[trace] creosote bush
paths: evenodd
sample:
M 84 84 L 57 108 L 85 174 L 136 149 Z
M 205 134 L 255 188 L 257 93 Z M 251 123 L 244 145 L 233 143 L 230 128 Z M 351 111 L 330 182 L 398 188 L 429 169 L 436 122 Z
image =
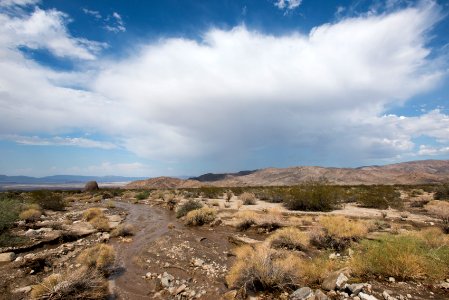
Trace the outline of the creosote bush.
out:
M 203 204 L 198 201 L 191 199 L 189 199 L 184 203 L 180 205 L 176 211 L 176 217 L 179 218 L 180 218 L 188 214 L 188 212 L 198 209 L 202 208 L 203 206 Z
M 288 209 L 293 210 L 316 211 L 330 211 L 336 208 L 341 198 L 341 192 L 340 188 L 320 183 L 309 183 L 296 187 L 292 187 L 285 195 L 284 204 Z
M 81 268 L 77 270 L 63 273 L 52 274 L 44 279 L 41 283 L 33 286 L 31 293 L 31 299 L 47 300 L 84 299 L 107 299 L 107 281 L 95 270 L 89 270 L 86 268 Z
M 359 204 L 364 207 L 370 208 L 387 209 L 388 207 L 397 208 L 403 208 L 403 202 L 401 198 L 400 199 L 400 194 L 394 186 L 379 185 L 379 186 L 360 187 L 354 190 L 353 193 L 354 197 Z
M 150 195 L 150 191 L 143 191 L 139 193 L 134 197 L 138 200 L 143 200 L 147 199 Z
M 243 203 L 243 205 L 255 205 L 256 203 L 256 198 L 254 194 L 253 193 L 245 192 L 239 196 L 239 198 Z
M 297 228 L 293 227 L 287 227 L 278 230 L 273 233 L 267 240 L 267 241 L 272 248 L 293 250 L 304 251 L 309 247 L 310 242 L 308 233 L 302 231 Z
M 434 194 L 434 199 L 437 200 L 449 200 L 449 183 L 447 183 L 437 187 Z
M 214 208 L 204 207 L 199 209 L 193 210 L 187 213 L 185 220 L 185 221 L 187 225 L 195 226 L 199 226 L 210 223 L 215 220 L 217 212 Z
M 65 206 L 65 203 L 61 195 L 61 194 L 54 192 L 45 190 L 41 190 L 39 191 L 35 191 L 31 192 L 31 200 L 32 202 L 37 204 L 43 209 L 53 210 L 56 211 L 60 211 L 64 210 Z
M 81 264 L 91 269 L 94 269 L 106 274 L 110 271 L 114 264 L 115 258 L 115 252 L 112 246 L 110 246 L 102 243 L 86 249 L 81 252 L 77 258 L 77 261 Z

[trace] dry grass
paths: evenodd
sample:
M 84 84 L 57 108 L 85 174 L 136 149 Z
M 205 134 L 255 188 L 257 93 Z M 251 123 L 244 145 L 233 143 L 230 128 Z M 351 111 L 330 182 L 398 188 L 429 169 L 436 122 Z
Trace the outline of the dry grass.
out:
M 39 220 L 41 215 L 42 214 L 40 210 L 34 208 L 30 208 L 23 211 L 19 214 L 19 218 L 28 222 L 31 222 Z
M 290 253 L 282 253 L 268 247 L 264 244 L 258 245 L 254 248 L 248 245 L 240 247 L 235 250 L 236 260 L 226 277 L 227 285 L 232 288 L 242 289 L 246 294 L 246 290 L 252 290 L 256 291 L 263 290 L 286 290 L 295 288 L 299 284 L 300 274 L 300 259 L 296 256 Z
M 103 232 L 106 232 L 110 230 L 109 221 L 107 217 L 103 215 L 100 215 L 90 220 L 89 223 L 96 229 Z
M 258 226 L 265 229 L 270 232 L 279 228 L 282 226 L 282 214 L 279 208 L 269 208 L 265 213 L 265 214 L 259 216 L 257 223 Z
M 208 203 L 212 206 L 217 207 L 221 206 L 220 205 L 220 202 L 216 199 L 212 200 Z
M 200 226 L 211 222 L 215 220 L 217 212 L 215 209 L 207 207 L 203 207 L 203 208 L 198 209 L 188 212 L 185 218 L 185 221 L 187 225 L 196 226 Z
M 345 249 L 352 243 L 350 242 L 358 241 L 367 235 L 369 227 L 366 222 L 349 219 L 343 216 L 321 216 L 318 223 L 322 226 L 322 230 L 316 231 L 312 231 L 311 236 L 311 243 L 320 248 L 327 248 L 334 249 L 338 251 Z
M 117 237 L 122 236 L 122 237 L 135 235 L 133 234 L 135 233 L 135 229 L 133 225 L 125 223 L 126 224 L 121 224 L 117 226 L 113 231 L 112 229 L 111 236 L 113 237 Z
M 256 203 L 256 197 L 254 193 L 244 192 L 239 197 L 239 198 L 243 203 L 243 205 L 255 205 Z
M 309 236 L 307 233 L 293 227 L 287 227 L 278 230 L 271 235 L 267 240 L 271 248 L 281 248 L 291 250 L 305 251 L 309 246 L 310 243 Z
M 115 259 L 115 252 L 112 246 L 110 246 L 102 243 L 86 249 L 81 252 L 76 260 L 80 263 L 91 269 L 95 269 L 103 273 L 107 273 L 112 267 L 114 263 Z
M 237 221 L 236 226 L 237 230 L 242 231 L 249 229 L 252 226 L 256 224 L 259 218 L 258 214 L 256 212 L 250 211 L 241 211 L 236 214 Z
M 89 221 L 97 217 L 104 215 L 101 209 L 96 207 L 92 208 L 90 208 L 84 211 L 83 216 L 83 218 L 87 221 Z
M 115 202 L 112 200 L 107 200 L 105 203 L 106 207 L 109 208 L 115 208 L 116 206 Z
M 85 267 L 77 270 L 60 274 L 53 274 L 47 277 L 38 285 L 34 285 L 31 294 L 31 299 L 42 299 L 40 300 L 49 299 L 55 300 L 72 299 L 106 299 L 107 295 L 107 282 L 96 270 L 87 270 Z
M 445 223 L 449 223 L 449 202 L 445 201 L 433 200 L 428 203 L 425 207 L 427 211 L 435 215 L 439 218 Z

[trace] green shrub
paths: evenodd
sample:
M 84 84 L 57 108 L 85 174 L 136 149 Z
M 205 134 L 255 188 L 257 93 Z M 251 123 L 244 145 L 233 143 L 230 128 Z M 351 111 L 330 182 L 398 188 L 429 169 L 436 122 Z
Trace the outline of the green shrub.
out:
M 35 191 L 31 193 L 31 200 L 32 202 L 37 204 L 43 209 L 58 211 L 64 210 L 65 206 L 65 203 L 61 195 L 58 193 L 45 190 L 41 190 L 39 191 Z
M 337 187 L 332 186 L 319 183 L 312 183 L 291 188 L 286 194 L 286 199 L 284 199 L 284 204 L 288 209 L 293 210 L 316 211 L 330 211 L 336 208 L 341 198 L 341 189 Z
M 7 230 L 13 226 L 14 222 L 18 220 L 19 216 L 20 206 L 20 202 L 14 199 L 9 199 L 5 197 L 4 199 L 0 199 L 0 233 Z
M 434 195 L 434 199 L 437 200 L 449 200 L 449 184 L 443 184 L 445 185 L 438 186 L 435 191 Z
M 399 191 L 397 191 L 395 187 L 391 186 L 386 186 L 372 186 L 360 188 L 356 190 L 354 195 L 356 200 L 361 206 L 369 208 L 387 209 L 388 207 L 399 208 L 403 207 L 403 204 Z
M 203 206 L 200 202 L 192 199 L 190 199 L 184 203 L 178 207 L 178 208 L 176 211 L 176 217 L 179 218 L 183 217 L 183 216 L 187 215 L 188 212 L 198 209 L 202 208 Z
M 140 200 L 144 200 L 148 198 L 150 195 L 150 191 L 143 191 L 139 193 L 136 196 L 135 195 L 136 199 Z

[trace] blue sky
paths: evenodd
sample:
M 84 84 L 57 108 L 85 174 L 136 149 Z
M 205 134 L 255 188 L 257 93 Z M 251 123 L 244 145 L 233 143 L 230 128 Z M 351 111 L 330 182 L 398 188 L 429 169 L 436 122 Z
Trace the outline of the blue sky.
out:
M 178 176 L 261 168 L 306 165 L 349 167 L 425 159 L 449 159 L 449 1 L 326 1 L 296 0 L 120 1 L 0 0 L 0 174 L 41 176 L 59 174 L 144 176 Z

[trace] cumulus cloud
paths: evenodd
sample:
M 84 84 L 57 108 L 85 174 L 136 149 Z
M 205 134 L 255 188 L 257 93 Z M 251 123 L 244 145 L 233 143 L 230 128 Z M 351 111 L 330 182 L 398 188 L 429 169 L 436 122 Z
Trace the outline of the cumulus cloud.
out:
M 124 32 L 126 31 L 126 28 L 123 20 L 120 14 L 116 12 L 113 12 L 112 16 L 107 18 L 106 21 L 109 22 L 111 22 L 103 27 L 107 30 L 115 33 Z
M 386 108 L 404 104 L 409 98 L 433 88 L 445 74 L 438 57 L 431 58 L 427 44 L 429 32 L 439 17 L 438 6 L 427 3 L 379 15 L 366 15 L 316 27 L 309 34 L 293 33 L 280 36 L 269 35 L 240 26 L 229 30 L 213 29 L 206 31 L 201 41 L 178 38 L 163 39 L 153 43 L 136 45 L 134 54 L 120 60 L 101 60 L 93 64 L 93 72 L 89 74 L 55 72 L 26 59 L 17 52 L 9 52 L 11 59 L 0 61 L 0 134 L 36 135 L 43 133 L 60 136 L 73 131 L 90 130 L 112 138 L 113 142 L 142 157 L 169 162 L 180 162 L 186 159 L 207 164 L 227 158 L 241 165 L 249 160 L 260 158 L 258 165 L 269 163 L 267 157 L 273 155 L 293 165 L 306 155 L 314 158 L 314 164 L 331 155 L 340 161 L 394 158 L 415 151 L 414 138 L 424 135 L 443 141 L 449 141 L 448 116 L 439 111 L 432 111 L 416 118 L 385 115 Z M 71 89 L 67 83 L 77 79 L 84 90 Z M 0 51 L 10 51 L 1 46 Z
M 419 151 L 419 155 L 429 156 L 438 155 L 445 155 L 449 154 L 449 146 L 443 147 L 437 147 L 426 145 L 420 145 Z
M 98 11 L 86 9 L 87 8 L 83 8 L 82 11 L 87 15 L 89 15 L 95 17 L 97 19 L 101 19 L 102 17 L 101 15 Z
M 40 0 L 0 0 L 0 7 L 6 7 L 19 6 L 23 6 L 32 5 L 40 3 Z

